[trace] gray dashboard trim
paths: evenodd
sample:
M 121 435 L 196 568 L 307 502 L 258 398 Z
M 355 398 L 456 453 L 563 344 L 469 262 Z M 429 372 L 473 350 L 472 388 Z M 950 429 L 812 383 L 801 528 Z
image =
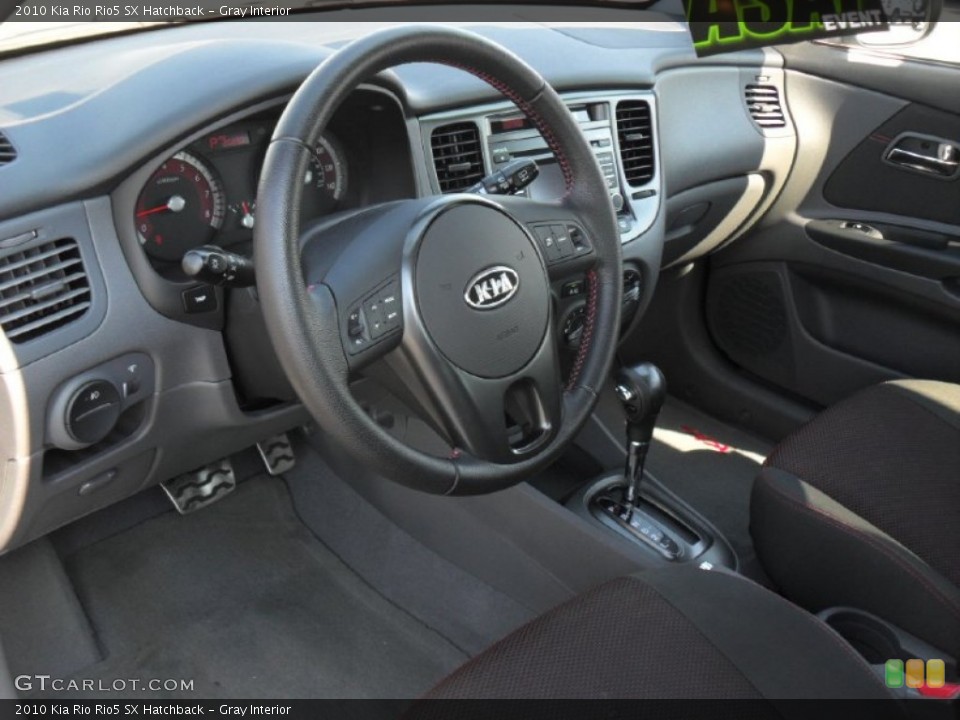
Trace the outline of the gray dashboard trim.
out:
M 97 198 L 78 207 L 88 218 L 91 240 L 97 246 L 101 269 L 111 300 L 102 323 L 87 336 L 72 344 L 68 351 L 56 352 L 0 375 L 0 410 L 13 421 L 0 427 L 0 466 L 5 470 L 0 488 L 0 552 L 159 481 L 164 480 L 308 421 L 308 416 L 300 405 L 289 405 L 251 415 L 240 411 L 230 378 L 231 373 L 221 334 L 176 322 L 157 313 L 144 299 L 119 248 L 109 198 Z M 155 363 L 155 394 L 148 400 L 144 419 L 134 434 L 92 456 L 80 454 L 70 468 L 51 477 L 44 470 L 50 401 L 71 379 L 114 358 L 137 352 L 147 353 Z M 116 467 L 119 477 L 105 489 L 87 496 L 78 495 L 78 485 Z

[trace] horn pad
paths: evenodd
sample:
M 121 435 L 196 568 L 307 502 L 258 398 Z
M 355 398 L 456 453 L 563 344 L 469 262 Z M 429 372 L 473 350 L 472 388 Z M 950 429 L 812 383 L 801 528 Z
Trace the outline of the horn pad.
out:
M 543 341 L 550 315 L 550 292 L 548 279 L 537 250 L 529 236 L 517 222 L 494 207 L 474 202 L 448 205 L 431 223 L 421 238 L 415 266 L 415 287 L 419 310 L 424 326 L 435 345 L 448 360 L 468 373 L 484 378 L 498 378 L 515 374 L 531 361 Z

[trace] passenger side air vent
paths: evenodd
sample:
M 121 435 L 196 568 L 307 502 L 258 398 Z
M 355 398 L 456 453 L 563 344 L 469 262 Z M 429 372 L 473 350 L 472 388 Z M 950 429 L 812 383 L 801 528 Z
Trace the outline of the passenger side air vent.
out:
M 624 176 L 631 186 L 638 187 L 647 183 L 653 178 L 655 169 L 653 136 L 650 104 L 642 100 L 628 100 L 618 104 L 616 113 L 618 137 Z
M 0 131 L 0 167 L 11 162 L 17 158 L 17 151 L 7 137 Z
M 90 288 L 77 243 L 74 239 L 62 239 L 0 257 L 0 326 L 11 342 L 21 343 L 38 338 L 81 317 L 91 305 Z
M 435 128 L 431 136 L 431 144 L 438 183 L 442 194 L 462 191 L 479 182 L 484 176 L 480 137 L 477 125 L 472 122 L 462 122 Z
M 778 88 L 773 85 L 748 84 L 745 88 L 745 99 L 748 111 L 756 124 L 763 129 L 782 128 L 786 126 L 786 121 L 782 107 Z

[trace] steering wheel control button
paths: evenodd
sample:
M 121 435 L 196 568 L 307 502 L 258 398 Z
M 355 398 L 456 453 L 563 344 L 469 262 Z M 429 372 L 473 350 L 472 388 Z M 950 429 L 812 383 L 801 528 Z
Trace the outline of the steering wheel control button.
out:
M 578 226 L 569 224 L 568 223 L 567 228 L 571 242 L 577 256 L 589 254 L 592 250 L 584 232 Z
M 363 319 L 363 315 L 359 309 L 352 311 L 348 317 L 348 335 L 352 338 L 362 337 L 365 333 L 365 325 Z
M 552 264 L 560 260 L 561 256 L 554 233 L 553 226 L 549 225 L 539 225 L 534 228 L 538 241 L 539 241 L 545 257 L 548 263 Z
M 201 285 L 182 292 L 182 298 L 184 311 L 189 314 L 196 314 L 214 312 L 219 308 L 216 292 L 213 287 L 209 285 Z
M 564 225 L 552 225 L 551 229 L 555 239 L 560 258 L 565 259 L 573 256 L 575 252 L 568 230 Z
M 395 330 L 400 329 L 402 323 L 401 316 L 401 305 L 398 281 L 394 279 L 378 290 L 368 294 L 360 304 L 352 309 L 347 318 L 346 328 L 350 353 L 355 354 L 366 349 L 374 343 Z
M 121 411 L 121 397 L 116 387 L 107 380 L 95 380 L 87 383 L 78 389 L 69 403 L 66 418 L 66 428 L 71 437 L 78 442 L 87 445 L 94 444 L 104 439 L 115 426 Z
M 371 339 L 377 339 L 385 333 L 386 329 L 383 317 L 382 303 L 378 295 L 366 300 L 363 305 L 363 313 Z
M 561 298 L 566 298 L 575 297 L 583 294 L 585 289 L 585 281 L 581 279 L 568 282 L 564 284 L 561 290 Z

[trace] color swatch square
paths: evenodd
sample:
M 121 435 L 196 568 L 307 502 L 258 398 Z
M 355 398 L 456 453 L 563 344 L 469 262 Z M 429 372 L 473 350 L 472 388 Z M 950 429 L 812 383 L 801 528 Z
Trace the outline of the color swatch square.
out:
M 942 688 L 945 684 L 945 662 L 941 659 L 929 659 L 926 664 L 926 683 L 929 688 Z
M 903 686 L 904 682 L 904 665 L 902 660 L 896 659 L 891 659 L 886 661 L 885 666 L 885 682 L 887 687 L 892 688 L 899 688 Z
M 906 687 L 917 689 L 922 687 L 924 683 L 924 664 L 923 660 L 917 659 L 908 659 L 905 665 L 906 673 Z

